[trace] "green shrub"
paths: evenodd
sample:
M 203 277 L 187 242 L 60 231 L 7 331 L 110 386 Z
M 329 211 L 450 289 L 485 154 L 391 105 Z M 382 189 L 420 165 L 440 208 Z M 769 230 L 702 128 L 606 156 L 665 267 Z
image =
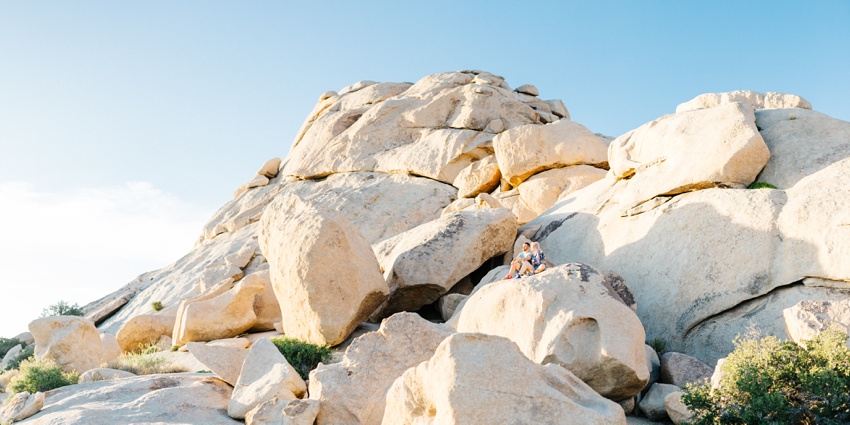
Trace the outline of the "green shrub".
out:
M 0 337 L 0 361 L 6 355 L 8 351 L 18 345 L 23 345 L 24 349 L 26 347 L 25 343 L 15 338 L 4 338 Z
M 666 340 L 659 338 L 655 338 L 646 344 L 652 347 L 659 357 L 666 352 Z
M 58 303 L 51 305 L 44 309 L 41 315 L 42 318 L 46 317 L 55 316 L 83 316 L 84 314 L 82 308 L 77 304 L 70 304 L 63 300 L 60 300 Z
M 45 392 L 57 388 L 78 383 L 79 375 L 73 372 L 63 372 L 61 368 L 50 360 L 26 360 L 20 364 L 20 371 L 12 380 L 7 388 L 11 394 L 26 391 L 32 394 L 40 391 Z
M 160 301 L 155 301 L 151 303 L 151 306 L 154 311 L 158 312 L 164 309 L 164 304 Z
M 711 390 L 707 383 L 689 386 L 686 390 L 682 400 L 694 414 L 692 425 L 725 424 L 842 424 L 850 422 L 850 349 L 846 346 L 847 334 L 828 329 L 802 346 L 790 341 L 783 341 L 771 336 L 761 338 L 757 335 L 735 339 L 736 348 L 728 357 L 722 368 L 724 374 L 720 389 Z
M 299 374 L 305 380 L 309 379 L 309 372 L 317 367 L 319 362 L 327 363 L 331 357 L 331 351 L 330 347 L 312 344 L 292 338 L 284 337 L 278 338 L 271 338 L 271 340 L 281 353 Z
M 10 370 L 19 369 L 21 363 L 32 358 L 34 355 L 34 346 L 30 345 L 22 350 L 18 355 L 11 359 L 4 370 Z
M 106 367 L 130 372 L 139 375 L 188 372 L 189 370 L 181 366 L 173 365 L 163 357 L 152 356 L 159 351 L 156 346 L 149 345 L 140 347 L 140 352 L 132 353 L 124 353 L 116 359 L 107 363 Z
M 748 189 L 777 189 L 777 187 L 769 183 L 765 182 L 754 182 L 748 186 Z

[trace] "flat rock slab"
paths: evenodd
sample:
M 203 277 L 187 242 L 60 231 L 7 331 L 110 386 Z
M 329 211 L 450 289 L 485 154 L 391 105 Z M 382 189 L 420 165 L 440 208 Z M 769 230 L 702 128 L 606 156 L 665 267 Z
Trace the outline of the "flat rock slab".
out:
M 111 425 L 122 423 L 179 423 L 213 425 L 243 423 L 228 417 L 225 412 L 232 390 L 224 381 L 206 374 L 169 374 L 165 375 L 148 375 L 118 380 L 93 382 L 59 388 L 47 394 L 44 409 L 29 419 L 28 424 L 43 425 Z

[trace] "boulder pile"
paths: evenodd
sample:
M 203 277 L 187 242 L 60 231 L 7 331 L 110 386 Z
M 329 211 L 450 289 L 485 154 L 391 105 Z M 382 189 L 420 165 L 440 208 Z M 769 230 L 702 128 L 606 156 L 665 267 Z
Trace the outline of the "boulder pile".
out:
M 711 378 L 716 362 L 731 351 L 733 338 L 754 323 L 767 333 L 799 340 L 833 326 L 849 329 L 850 259 L 850 124 L 813 111 L 807 100 L 795 95 L 743 91 L 700 95 L 666 115 L 612 140 L 573 121 L 561 100 L 540 100 L 538 88 L 528 84 L 512 89 L 503 78 L 480 70 L 431 74 L 414 83 L 359 82 L 320 96 L 284 159 L 272 158 L 208 221 L 192 251 L 166 268 L 148 273 L 84 308 L 87 317 L 45 317 L 30 324 L 36 356 L 83 375 L 82 383 L 38 394 L 20 393 L 7 399 L 0 411 L 4 420 L 73 424 L 132 422 L 286 424 L 406 424 L 413 423 L 624 424 L 633 420 L 687 422 L 691 416 L 681 400 L 683 386 Z M 285 356 L 269 337 L 283 336 L 334 349 L 331 360 L 299 376 L 300 359 Z M 188 373 L 141 375 L 102 367 L 120 355 L 162 359 L 183 365 Z M 503 279 L 524 242 L 540 243 L 548 268 L 539 274 Z M 666 342 L 667 353 L 656 352 L 647 341 Z

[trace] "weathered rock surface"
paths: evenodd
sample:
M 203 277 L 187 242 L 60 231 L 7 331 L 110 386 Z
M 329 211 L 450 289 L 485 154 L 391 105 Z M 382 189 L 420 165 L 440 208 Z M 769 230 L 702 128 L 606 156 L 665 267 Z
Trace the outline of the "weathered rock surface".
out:
M 257 279 L 263 283 L 263 290 L 256 296 L 254 304 L 254 312 L 256 317 L 254 324 L 250 330 L 253 332 L 261 332 L 274 330 L 274 323 L 281 322 L 282 320 L 280 305 L 276 297 L 271 279 L 269 270 L 265 269 L 251 274 L 243 278 L 243 280 L 252 280 Z
M 437 300 L 464 277 L 474 271 L 489 259 L 509 251 L 516 233 L 517 219 L 506 209 L 487 209 L 481 210 L 463 211 L 446 215 L 379 243 L 374 248 L 390 292 L 389 297 L 373 315 L 372 320 L 378 320 L 400 311 L 414 311 Z
M 81 384 L 91 382 L 128 378 L 138 376 L 133 373 L 121 370 L 106 368 L 97 368 L 95 369 L 91 369 L 80 375 L 79 382 Z
M 501 175 L 495 155 L 490 155 L 478 161 L 474 162 L 459 172 L 458 176 L 454 180 L 453 185 L 458 188 L 458 198 L 470 198 L 484 192 L 490 192 L 498 187 L 501 179 Z
M 116 336 L 119 345 L 123 352 L 135 352 L 139 351 L 141 347 L 157 343 L 162 336 L 172 334 L 174 327 L 175 317 L 172 315 L 139 315 L 132 318 L 125 323 L 118 332 Z
M 713 368 L 699 360 L 683 353 L 673 352 L 666 352 L 661 357 L 660 382 L 675 385 L 682 388 L 691 383 L 696 383 L 702 381 L 708 381 L 713 373 Z
M 469 296 L 457 293 L 451 293 L 443 296 L 438 300 L 438 309 L 441 317 L 444 321 L 448 321 L 453 316 L 459 305 L 463 301 Z
M 661 362 L 659 357 L 657 353 L 653 348 L 648 345 L 645 345 L 646 356 L 647 360 L 647 366 L 650 372 L 649 379 L 642 392 L 648 391 L 651 386 L 655 383 L 660 381 L 661 377 Z
M 319 401 L 308 399 L 301 400 L 297 399 L 287 401 L 275 398 L 259 406 L 247 414 L 245 418 L 247 425 L 314 425 L 319 409 Z
M 711 108 L 737 102 L 750 104 L 754 109 L 795 108 L 812 109 L 811 105 L 808 101 L 797 95 L 772 92 L 761 93 L 745 90 L 736 91 L 721 93 L 708 93 L 699 95 L 693 99 L 677 106 L 676 114 L 700 109 Z
M 277 176 L 281 163 L 281 158 L 273 158 L 264 163 L 261 167 L 256 174 L 258 175 L 262 175 L 268 178 L 273 178 Z
M 35 359 L 50 359 L 66 371 L 74 371 L 81 373 L 100 366 L 104 352 L 103 344 L 98 331 L 90 319 L 76 316 L 53 316 L 35 320 L 29 324 L 29 329 L 35 340 Z
M 40 412 L 29 419 L 28 424 L 43 425 L 111 425 L 121 423 L 195 423 L 209 425 L 242 423 L 226 416 L 225 411 L 232 388 L 222 381 L 204 374 L 167 375 L 148 375 L 117 380 L 101 381 L 63 387 L 52 391 L 46 396 L 44 408 Z
M 659 421 L 667 418 L 667 411 L 665 405 L 665 400 L 668 395 L 680 391 L 680 388 L 674 385 L 659 383 L 655 383 L 640 401 L 639 406 L 640 411 L 649 419 L 653 421 Z
M 267 209 L 262 222 L 263 228 L 260 239 L 261 248 L 270 265 L 271 278 L 277 298 L 286 319 L 282 323 L 286 335 L 321 345 L 335 345 L 340 343 L 386 299 L 389 292 L 370 244 L 351 222 L 340 214 L 327 210 L 323 204 L 304 204 L 293 213 L 288 212 L 292 204 L 286 204 L 279 198 Z M 297 241 L 295 250 L 292 241 Z
M 257 406 L 276 397 L 285 400 L 289 400 L 301 397 L 306 391 L 306 384 L 269 339 L 261 339 L 252 346 L 247 355 L 227 408 L 227 413 L 231 418 L 242 419 L 251 410 Z
M 667 395 L 664 400 L 664 405 L 668 416 L 675 425 L 687 424 L 692 421 L 692 414 L 687 407 L 681 400 L 683 392 L 677 391 Z
M 122 353 L 121 348 L 117 340 L 115 335 L 105 333 L 100 334 L 101 340 L 103 347 L 103 352 L 101 360 L 103 362 L 109 362 L 118 358 Z
M 341 362 L 328 365 L 322 365 L 310 374 L 310 398 L 320 401 L 317 424 L 380 424 L 384 414 L 386 394 L 392 384 L 405 370 L 431 358 L 440 343 L 454 332 L 450 327 L 431 323 L 414 313 L 398 313 L 384 320 L 379 330 L 359 337 L 347 349 Z
M 614 296 L 604 284 L 604 275 L 594 268 L 581 264 L 570 264 L 550 269 L 543 273 L 526 278 L 500 281 L 484 286 L 471 295 L 457 315 L 457 331 L 462 332 L 478 332 L 506 337 L 514 341 L 528 358 L 541 364 L 553 363 L 565 367 L 602 395 L 613 400 L 619 400 L 634 396 L 642 390 L 649 378 L 646 360 L 643 328 L 635 313 Z
M 248 354 L 248 349 L 244 348 L 223 346 L 193 342 L 187 344 L 189 352 L 210 371 L 229 384 L 235 387 L 241 372 L 243 364 Z
M 821 301 L 805 300 L 783 310 L 787 338 L 801 344 L 813 338 L 823 331 L 832 328 L 837 329 L 845 333 L 850 332 L 850 300 Z
M 427 76 L 415 84 L 378 83 L 357 91 L 329 97 L 321 100 L 302 127 L 282 168 L 282 173 L 303 178 L 313 178 L 341 172 L 368 171 L 399 172 L 423 176 L 447 183 L 454 181 L 459 171 L 474 161 L 492 154 L 491 143 L 494 133 L 520 125 L 539 122 L 541 115 L 517 94 L 501 87 L 503 79 L 478 78 L 480 73 L 460 71 Z
M 25 391 L 15 394 L 0 410 L 0 423 L 5 424 L 24 420 L 37 413 L 43 408 L 45 396 L 41 391 L 34 394 Z
M 175 324 L 175 340 L 181 343 L 193 341 L 208 341 L 217 339 L 233 337 L 242 333 L 253 327 L 256 320 L 254 309 L 255 297 L 264 290 L 265 282 L 260 279 L 244 279 L 235 284 L 233 288 L 213 298 L 187 305 L 180 318 L 180 322 Z
M 630 208 L 641 204 L 657 196 L 670 195 L 721 185 L 747 185 L 753 182 L 770 157 L 770 153 L 756 126 L 754 111 L 749 104 L 733 103 L 712 108 L 666 116 L 646 124 L 615 139 L 609 146 L 608 158 L 613 176 L 624 181 L 630 190 L 621 193 L 621 203 Z
M 566 369 L 556 365 L 540 365 L 528 360 L 510 340 L 495 336 L 480 334 L 454 334 L 442 342 L 430 360 L 408 370 L 393 384 L 388 393 L 383 421 L 383 425 L 421 423 L 503 423 L 510 418 L 511 423 L 536 424 L 559 424 L 568 418 L 572 423 L 591 424 L 626 424 L 623 409 L 615 403 L 601 397 Z
M 527 125 L 514 128 L 500 134 L 493 139 L 493 146 L 501 173 L 511 185 L 517 186 L 534 174 L 547 169 L 579 164 L 596 165 L 604 165 L 608 162 L 605 143 L 582 125 L 569 120 L 561 120 L 554 123 L 545 125 Z
M 527 179 L 517 188 L 521 201 L 533 211 L 536 217 L 551 207 L 561 198 L 587 186 L 603 178 L 606 174 L 606 170 L 586 165 L 577 165 L 560 168 L 551 169 L 534 175 Z
M 815 111 L 799 109 L 756 110 L 756 123 L 765 142 L 770 150 L 771 158 L 756 180 L 769 183 L 781 189 L 789 189 L 806 177 L 818 172 L 827 166 L 850 156 L 850 122 L 835 119 Z
M 616 270 L 626 278 L 639 304 L 638 313 L 650 339 L 661 338 L 668 342 L 668 349 L 688 353 L 709 364 L 731 352 L 735 335 L 743 332 L 749 323 L 756 324 L 765 334 L 784 335 L 782 311 L 803 300 L 846 300 L 850 268 L 845 259 L 850 253 L 850 229 L 843 224 L 850 222 L 846 200 L 850 198 L 850 157 L 823 156 L 829 163 L 813 167 L 816 171 L 784 190 L 707 189 L 676 195 L 658 197 L 638 208 L 622 201 L 636 199 L 631 192 L 641 169 L 631 179 L 619 181 L 609 176 L 565 198 L 547 213 L 523 226 L 520 231 L 537 228 L 531 239 L 538 241 L 552 262 L 581 261 L 608 270 Z M 795 135 L 800 150 L 811 140 L 804 130 Z M 685 113 L 693 114 L 733 107 L 728 105 Z M 827 152 L 812 141 L 811 152 Z M 689 160 L 702 161 L 701 155 L 692 154 Z
M 8 363 L 13 359 L 23 350 L 23 347 L 20 343 L 7 351 L 4 356 L 0 362 L 0 371 L 4 370 Z

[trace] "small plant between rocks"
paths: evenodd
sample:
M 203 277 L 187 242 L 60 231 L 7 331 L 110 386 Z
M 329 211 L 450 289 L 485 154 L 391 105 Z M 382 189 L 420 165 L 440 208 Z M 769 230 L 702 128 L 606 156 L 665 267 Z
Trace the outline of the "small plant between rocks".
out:
M 20 364 L 20 369 L 16 376 L 12 379 L 7 388 L 10 394 L 26 391 L 32 394 L 39 392 L 46 392 L 61 387 L 78 383 L 79 375 L 74 372 L 65 372 L 57 365 L 53 361 L 42 359 L 44 360 L 26 360 Z
M 125 371 L 140 375 L 190 372 L 186 368 L 172 364 L 162 357 L 152 356 L 159 351 L 156 346 L 150 345 L 141 347 L 139 352 L 135 353 L 124 353 L 116 359 L 107 363 L 106 367 Z
M 667 341 L 661 338 L 655 338 L 650 341 L 646 343 L 657 353 L 659 357 L 666 352 Z
M 754 182 L 748 186 L 748 189 L 777 189 L 777 187 L 769 183 L 765 182 Z
M 271 342 L 276 346 L 281 353 L 305 381 L 309 379 L 309 372 L 316 368 L 320 362 L 326 363 L 330 360 L 332 351 L 329 346 L 320 346 L 302 341 L 297 339 L 284 337 L 278 338 L 270 338 Z
M 158 312 L 164 309 L 164 304 L 160 301 L 155 301 L 151 303 L 151 306 L 154 311 Z
M 729 355 L 721 368 L 724 373 L 719 389 L 711 389 L 708 382 L 689 386 L 681 399 L 693 414 L 692 425 L 729 424 L 845 424 L 850 422 L 850 349 L 846 346 L 847 335 L 838 330 L 828 330 L 801 345 L 790 341 L 781 341 L 772 335 L 762 338 L 757 334 L 738 338 L 735 342 L 736 349 Z

